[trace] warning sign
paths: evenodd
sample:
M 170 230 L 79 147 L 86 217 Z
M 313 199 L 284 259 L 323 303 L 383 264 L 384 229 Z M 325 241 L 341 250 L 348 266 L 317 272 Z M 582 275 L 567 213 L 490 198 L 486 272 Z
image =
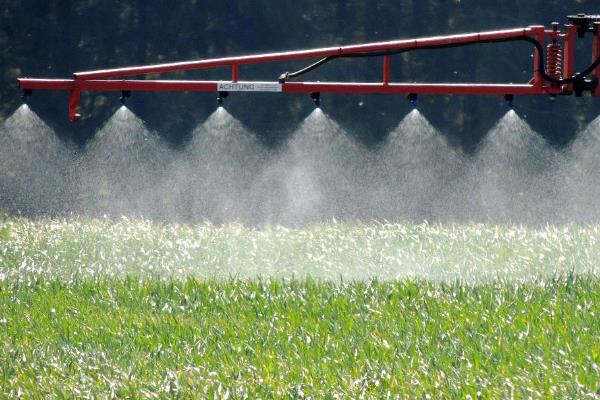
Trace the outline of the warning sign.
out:
M 282 85 L 278 83 L 270 82 L 219 82 L 217 88 L 218 91 L 243 92 L 282 92 Z

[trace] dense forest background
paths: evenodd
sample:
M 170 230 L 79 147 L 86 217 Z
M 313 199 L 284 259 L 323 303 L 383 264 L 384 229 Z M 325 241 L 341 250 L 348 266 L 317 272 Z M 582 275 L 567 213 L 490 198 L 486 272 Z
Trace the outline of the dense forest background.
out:
M 566 15 L 579 12 L 600 14 L 599 0 L 337 0 L 333 1 L 305 0 L 202 1 L 198 0 L 165 1 L 153 0 L 0 0 L 0 120 L 7 118 L 20 104 L 20 94 L 15 85 L 17 76 L 68 78 L 75 71 L 131 65 L 336 45 L 507 28 L 566 21 Z M 527 82 L 532 74 L 532 47 L 527 44 L 491 44 L 458 49 L 408 53 L 392 59 L 394 81 L 509 82 Z M 502 100 L 496 97 L 422 96 L 420 107 L 423 113 L 457 145 L 471 150 L 505 111 Z M 135 93 L 128 104 L 132 110 L 175 145 L 184 143 L 192 129 L 215 110 L 215 95 L 207 93 Z M 234 93 L 225 103 L 229 111 L 272 146 L 286 138 L 314 106 L 305 95 L 255 94 Z M 409 109 L 408 102 L 401 96 L 367 95 L 326 95 L 322 96 L 324 109 L 352 134 L 369 144 L 377 143 L 399 122 Z M 516 109 L 533 127 L 558 147 L 567 143 L 591 120 L 600 114 L 600 102 L 587 98 L 559 98 L 555 103 L 543 98 L 516 98 Z M 67 119 L 67 95 L 63 93 L 38 92 L 31 99 L 31 107 L 66 140 L 82 146 L 120 105 L 118 93 L 83 94 L 81 110 L 84 120 L 72 125 Z M 381 79 L 382 59 L 334 61 L 305 78 L 313 80 L 375 81 Z M 280 73 L 304 66 L 307 62 L 249 67 L 241 69 L 241 79 L 275 80 Z M 191 78 L 228 79 L 229 70 L 164 75 L 164 78 Z M 589 38 L 579 48 L 581 67 L 589 63 Z

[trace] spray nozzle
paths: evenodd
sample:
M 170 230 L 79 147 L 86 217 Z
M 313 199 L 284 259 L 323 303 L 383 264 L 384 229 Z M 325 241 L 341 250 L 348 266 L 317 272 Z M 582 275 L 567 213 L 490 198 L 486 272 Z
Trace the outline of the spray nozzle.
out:
M 131 98 L 131 91 L 127 90 L 123 90 L 121 93 L 120 101 L 124 106 L 126 101 L 130 96 Z
M 581 97 L 584 93 L 584 92 L 588 91 L 593 94 L 595 93 L 597 88 L 599 84 L 598 78 L 594 76 L 588 78 L 584 77 L 582 73 L 576 73 L 574 76 L 573 87 L 576 97 Z
M 321 105 L 321 96 L 319 92 L 314 92 L 310 94 L 311 99 L 314 101 L 316 107 L 319 108 Z
M 217 102 L 219 106 L 222 106 L 223 104 L 224 99 L 228 97 L 229 96 L 229 92 L 225 91 L 218 91 L 217 96 Z
M 24 89 L 21 98 L 23 103 L 27 103 L 29 98 L 32 94 L 33 93 L 31 89 Z
M 514 107 L 514 95 L 510 94 L 508 94 L 504 96 L 504 100 L 507 106 L 512 110 Z
M 408 98 L 410 105 L 412 109 L 417 109 L 418 105 L 418 95 L 414 93 L 410 93 L 412 94 L 409 94 L 407 98 Z

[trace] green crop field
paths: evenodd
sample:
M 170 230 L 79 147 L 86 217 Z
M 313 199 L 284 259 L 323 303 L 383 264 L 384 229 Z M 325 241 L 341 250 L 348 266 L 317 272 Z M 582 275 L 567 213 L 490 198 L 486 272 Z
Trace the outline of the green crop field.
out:
M 250 228 L 234 224 L 224 226 L 161 224 L 140 220 L 32 220 L 5 218 L 0 219 L 0 397 L 38 398 L 464 398 L 600 398 L 600 228 L 575 226 L 532 228 L 476 224 L 460 225 L 327 223 L 299 229 L 276 227 Z

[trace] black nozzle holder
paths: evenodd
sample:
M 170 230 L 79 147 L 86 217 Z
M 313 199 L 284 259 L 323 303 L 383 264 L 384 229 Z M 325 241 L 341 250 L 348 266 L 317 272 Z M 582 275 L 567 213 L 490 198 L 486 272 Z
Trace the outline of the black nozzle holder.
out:
M 581 73 L 576 73 L 574 76 L 575 78 L 573 82 L 573 88 L 576 97 L 581 97 L 584 92 L 588 91 L 593 94 L 597 89 L 599 84 L 598 79 L 594 76 L 589 78 L 585 78 Z
M 321 94 L 318 92 L 312 92 L 314 93 L 310 93 L 310 97 L 314 102 L 316 106 L 316 107 L 320 107 L 321 103 Z
M 127 90 L 125 90 L 121 92 L 121 95 L 120 100 L 122 104 L 125 104 L 126 100 L 130 97 L 131 97 L 131 91 Z
M 27 103 L 29 97 L 32 95 L 33 91 L 30 89 L 24 89 L 22 94 L 21 98 L 24 103 Z
M 223 100 L 229 96 L 229 92 L 225 91 L 218 91 L 217 94 L 217 101 L 220 106 L 223 104 Z
M 418 107 L 418 95 L 415 93 L 410 93 L 407 97 L 407 98 L 409 101 L 412 108 L 415 109 Z

